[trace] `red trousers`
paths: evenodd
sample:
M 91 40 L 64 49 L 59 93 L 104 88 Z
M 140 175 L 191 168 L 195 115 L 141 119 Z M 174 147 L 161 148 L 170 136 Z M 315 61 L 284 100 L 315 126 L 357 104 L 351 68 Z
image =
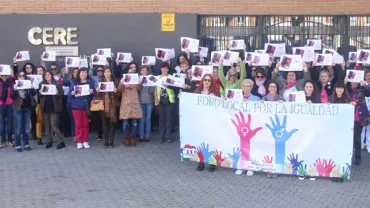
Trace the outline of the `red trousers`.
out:
M 72 111 L 75 123 L 75 132 L 76 142 L 79 143 L 88 142 L 89 126 L 89 119 L 86 113 L 86 110 L 80 110 L 72 109 Z

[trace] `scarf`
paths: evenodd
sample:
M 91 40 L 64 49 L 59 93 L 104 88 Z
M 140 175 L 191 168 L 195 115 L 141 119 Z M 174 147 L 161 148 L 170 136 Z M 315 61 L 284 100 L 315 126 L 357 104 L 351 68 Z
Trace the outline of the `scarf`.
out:
M 113 124 L 114 122 L 114 125 L 117 121 L 117 118 L 115 113 L 115 109 L 113 104 L 114 98 L 114 93 L 112 92 L 105 92 L 103 98 L 104 96 L 104 101 L 103 99 L 104 105 L 105 117 L 110 119 Z
M 279 101 L 280 100 L 278 95 L 273 95 L 267 94 L 266 96 L 266 100 L 269 101 Z
M 264 83 L 266 79 L 264 79 L 260 81 L 258 79 L 256 80 L 256 84 L 258 87 L 258 92 L 261 96 L 265 96 L 266 94 L 266 90 L 264 84 Z
M 287 79 L 286 84 L 286 89 L 287 89 L 291 88 L 295 86 L 297 82 L 296 80 L 289 82 Z
M 1 100 L 3 104 L 5 104 L 8 93 L 9 83 L 10 83 L 10 79 L 9 79 L 5 81 L 2 81 L 3 84 L 2 89 Z

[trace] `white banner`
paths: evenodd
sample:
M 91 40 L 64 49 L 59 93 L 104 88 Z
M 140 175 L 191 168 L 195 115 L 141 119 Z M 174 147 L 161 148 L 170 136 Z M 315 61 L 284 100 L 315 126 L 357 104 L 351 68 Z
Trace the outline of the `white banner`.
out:
M 264 52 L 268 54 L 272 57 L 281 57 L 281 56 L 286 54 L 286 50 L 285 45 L 284 43 L 278 44 L 265 43 Z
M 245 169 L 255 171 L 262 171 L 283 174 L 318 176 L 325 177 L 339 177 L 348 179 L 350 174 L 353 146 L 353 132 L 354 106 L 347 104 L 312 104 L 302 103 L 256 102 L 243 102 L 227 100 L 212 96 L 198 94 L 182 93 L 180 100 L 180 150 L 182 160 L 189 160 L 238 169 Z
M 315 61 L 316 59 L 316 66 L 331 66 L 333 64 L 332 59 L 332 54 L 316 54 Z
M 280 60 L 280 64 L 279 71 L 303 71 L 303 63 L 301 55 L 283 55 Z
M 192 80 L 194 81 L 198 81 L 202 79 L 204 75 L 208 74 L 213 75 L 213 67 L 208 65 L 193 65 L 191 69 L 192 75 Z
M 321 50 L 322 48 L 322 40 L 320 39 L 308 39 L 307 42 L 307 46 L 312 47 L 314 47 L 314 50 Z
M 293 47 L 293 55 L 301 55 L 302 58 L 304 62 L 310 62 L 314 61 L 315 57 L 315 53 L 314 53 L 315 51 L 313 47 Z
M 186 49 L 189 49 L 190 52 L 198 52 L 199 44 L 199 40 L 197 39 L 190 38 L 186 37 L 182 37 L 180 38 L 181 46 L 181 51 L 186 51 Z

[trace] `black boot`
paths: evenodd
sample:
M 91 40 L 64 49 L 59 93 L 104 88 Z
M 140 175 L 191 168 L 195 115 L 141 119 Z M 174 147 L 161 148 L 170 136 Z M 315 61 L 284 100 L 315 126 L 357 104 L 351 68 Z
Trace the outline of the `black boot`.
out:
M 47 149 L 51 148 L 53 143 L 52 142 L 48 142 L 45 148 Z
M 43 145 L 42 138 L 37 138 L 38 144 L 39 145 Z
M 214 165 L 210 165 L 208 171 L 210 172 L 214 172 L 216 168 L 216 166 Z
M 66 147 L 66 146 L 64 142 L 60 142 L 57 147 L 56 149 L 61 149 L 65 147 Z
M 202 171 L 204 168 L 204 163 L 199 163 L 197 169 L 197 171 Z

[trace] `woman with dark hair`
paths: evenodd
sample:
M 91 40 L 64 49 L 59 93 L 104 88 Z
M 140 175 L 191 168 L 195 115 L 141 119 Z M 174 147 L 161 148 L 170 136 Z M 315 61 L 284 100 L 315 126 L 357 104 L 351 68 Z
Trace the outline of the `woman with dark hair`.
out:
M 136 146 L 136 142 L 137 128 L 138 120 L 142 118 L 142 112 L 139 101 L 138 92 L 142 87 L 142 83 L 136 84 L 124 84 L 123 77 L 118 86 L 117 93 L 121 95 L 121 103 L 119 115 L 120 120 L 124 120 L 122 121 L 124 137 L 124 146 L 128 147 L 131 146 Z M 133 74 L 137 72 L 135 63 L 131 63 L 127 65 L 128 74 Z M 131 121 L 131 126 L 129 126 L 129 121 Z
M 176 65 L 175 69 L 177 73 L 180 73 L 181 71 L 181 64 L 185 62 L 188 62 L 190 67 L 192 65 L 190 52 L 187 48 L 187 50 L 188 51 L 180 53 L 177 57 L 176 60 L 177 67 Z
M 114 84 L 114 91 L 112 92 L 100 92 L 100 90 L 99 85 L 96 90 L 96 91 L 101 100 L 103 100 L 104 106 L 104 110 L 99 112 L 101 117 L 103 128 L 103 138 L 105 142 L 104 145 L 105 148 L 114 148 L 115 146 L 114 144 L 115 126 L 118 120 L 117 115 L 117 109 L 119 106 L 119 102 L 116 93 L 117 93 L 117 89 L 118 83 L 114 81 L 113 75 L 112 71 L 109 66 L 105 66 L 103 69 L 103 75 L 100 80 L 100 82 L 113 82 Z
M 354 156 L 355 158 L 353 163 L 357 166 L 361 164 L 361 139 L 362 127 L 368 124 L 369 122 L 369 113 L 367 109 L 365 98 L 370 96 L 370 92 L 369 91 L 365 86 L 367 86 L 367 83 L 363 80 L 362 79 L 359 83 L 353 82 L 348 82 L 348 78 L 346 76 L 345 78 L 345 83 L 347 87 L 349 97 L 351 98 L 354 103 L 356 103 L 355 108 L 354 131 L 354 148 L 355 152 Z
M 13 100 L 12 106 L 13 110 L 15 129 L 15 137 L 16 149 L 18 152 L 22 152 L 21 134 L 22 134 L 24 150 L 31 150 L 31 147 L 29 145 L 28 136 L 29 124 L 31 116 L 31 109 L 34 109 L 36 106 L 36 102 L 33 97 L 36 93 L 32 86 L 31 89 L 17 89 L 17 84 L 14 84 L 11 93 L 11 97 Z M 25 80 L 26 74 L 24 71 L 21 71 L 16 74 L 15 79 L 18 80 Z
M 199 94 L 211 95 L 215 95 L 216 91 L 215 88 L 215 83 L 213 78 L 211 74 L 207 74 L 205 75 L 204 75 L 200 82 L 198 88 L 193 92 Z M 198 171 L 202 171 L 204 168 L 204 162 L 199 162 L 197 169 Z M 216 168 L 216 166 L 214 165 L 210 165 L 208 171 L 213 173 Z
M 252 90 L 252 93 L 257 96 L 261 98 L 266 95 L 266 85 L 268 82 L 269 81 L 266 76 L 266 72 L 265 69 L 260 68 L 258 69 L 257 69 L 255 78 L 254 79 L 255 84 Z
M 72 89 L 70 88 L 75 81 L 76 81 L 79 68 L 71 68 L 68 73 L 65 73 L 63 77 L 63 88 L 68 88 L 68 92 Z M 67 93 L 67 96 L 66 109 L 68 113 L 70 121 L 71 134 L 73 138 L 73 141 L 76 142 L 75 133 L 75 124 L 73 115 L 72 110 L 71 104 L 72 96 L 70 93 Z
M 14 80 L 15 79 L 10 76 L 6 75 L 0 75 L 0 129 L 1 139 L 0 148 L 5 147 L 5 142 L 7 141 L 8 142 L 7 146 L 14 146 L 12 136 L 13 113 L 12 105 L 13 101 L 13 100 L 11 96 L 11 92 L 14 84 Z
M 317 87 L 315 83 L 313 81 L 309 80 L 304 83 L 304 90 L 307 104 L 308 103 L 321 103 L 320 99 L 319 99 L 317 91 Z
M 62 106 L 59 99 L 63 96 L 63 90 L 61 85 L 55 80 L 53 75 L 51 71 L 45 71 L 43 75 L 43 81 L 39 85 L 39 89 L 38 96 L 40 103 L 40 110 L 43 116 L 44 123 L 45 127 L 45 136 L 48 140 L 46 147 L 47 149 L 52 147 L 53 141 L 53 133 L 55 133 L 55 136 L 58 138 L 59 142 L 57 149 L 61 149 L 65 147 L 64 139 L 57 125 L 59 118 L 59 114 L 62 110 Z M 55 85 L 56 89 L 56 95 L 43 95 L 43 85 Z
M 71 106 L 74 119 L 75 123 L 75 130 L 77 146 L 78 149 L 87 148 L 91 148 L 88 142 L 89 126 L 89 118 L 88 113 L 90 108 L 91 100 L 93 99 L 95 92 L 94 83 L 88 75 L 88 68 L 82 68 L 78 70 L 76 81 L 72 83 L 69 92 L 71 95 Z M 76 96 L 76 91 L 75 87 L 77 87 L 80 85 L 88 85 L 90 95 Z
M 35 108 L 36 116 L 36 138 L 38 142 L 38 145 L 43 145 L 42 138 L 43 120 L 42 111 L 41 113 L 40 105 L 40 101 L 38 98 L 37 93 L 35 97 L 37 103 L 36 110 Z M 39 75 L 43 76 L 43 74 L 46 70 L 44 66 L 39 66 L 36 68 L 36 72 L 38 76 Z
M 347 93 L 346 87 L 344 83 L 338 82 L 340 83 L 335 84 L 334 88 L 333 93 L 329 99 L 330 103 L 336 104 L 341 103 L 351 103 L 351 99 L 349 97 Z
M 279 87 L 277 83 L 273 81 L 269 81 L 266 86 L 267 90 L 266 95 L 261 99 L 264 101 L 280 101 L 282 102 L 284 100 L 282 96 L 280 95 L 279 94 Z

